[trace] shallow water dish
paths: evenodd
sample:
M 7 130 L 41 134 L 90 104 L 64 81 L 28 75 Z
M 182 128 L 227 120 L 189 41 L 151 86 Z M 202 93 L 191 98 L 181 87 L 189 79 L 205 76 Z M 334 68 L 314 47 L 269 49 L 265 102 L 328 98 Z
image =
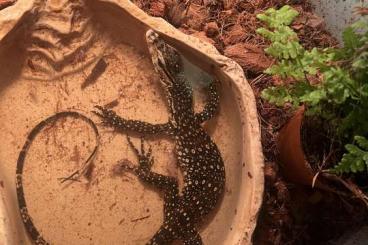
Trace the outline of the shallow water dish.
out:
M 76 110 L 98 121 L 90 112 L 94 105 L 108 105 L 124 117 L 158 123 L 167 121 L 167 109 L 165 97 L 149 59 L 144 38 L 145 32 L 151 28 L 157 31 L 188 60 L 186 64 L 187 76 L 194 88 L 197 111 L 206 99 L 207 83 L 215 75 L 221 82 L 220 114 L 204 126 L 220 149 L 226 166 L 226 189 L 224 197 L 216 212 L 201 227 L 200 231 L 205 244 L 250 244 L 263 194 L 263 160 L 254 95 L 239 65 L 220 55 L 215 48 L 193 37 L 185 35 L 161 19 L 150 17 L 128 1 L 70 1 L 61 0 L 43 1 L 18 0 L 16 4 L 0 11 L 0 129 L 0 137 L 3 142 L 0 147 L 0 171 L 2 175 L 1 183 L 9 194 L 6 199 L 9 212 L 0 212 L 0 221 L 5 220 L 5 225 L 0 224 L 0 244 L 7 244 L 10 236 L 18 240 L 12 244 L 30 244 L 25 234 L 17 208 L 14 182 L 17 157 L 28 133 L 38 122 L 58 111 Z M 43 130 L 32 144 L 25 163 L 23 184 L 29 212 L 43 236 L 53 244 L 145 244 L 162 223 L 162 198 L 157 192 L 143 185 L 131 174 L 115 175 L 112 170 L 117 161 L 123 159 L 136 160 L 123 135 L 101 127 L 101 145 L 92 170 L 85 180 L 61 184 L 58 178 L 66 176 L 77 169 L 85 161 L 94 145 L 93 131 L 82 121 L 67 118 Z M 181 176 L 176 167 L 172 141 L 158 135 L 147 139 L 152 146 L 155 159 L 154 170 L 167 175 Z M 13 227 L 7 220 L 17 221 Z

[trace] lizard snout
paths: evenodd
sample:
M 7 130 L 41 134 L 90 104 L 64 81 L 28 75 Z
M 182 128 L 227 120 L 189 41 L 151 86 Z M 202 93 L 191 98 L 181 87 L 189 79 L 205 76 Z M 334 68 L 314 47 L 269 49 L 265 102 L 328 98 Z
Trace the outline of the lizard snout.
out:
M 157 42 L 158 37 L 159 37 L 157 33 L 154 30 L 150 29 L 146 32 L 146 39 L 147 43 L 153 44 L 153 43 Z

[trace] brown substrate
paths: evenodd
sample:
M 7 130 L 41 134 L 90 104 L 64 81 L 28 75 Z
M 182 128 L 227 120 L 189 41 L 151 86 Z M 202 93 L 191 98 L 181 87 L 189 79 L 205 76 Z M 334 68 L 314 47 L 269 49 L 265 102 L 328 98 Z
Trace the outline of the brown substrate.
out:
M 263 75 L 262 71 L 274 62 L 266 56 L 263 50 L 269 43 L 256 33 L 256 29 L 262 26 L 255 16 L 270 7 L 279 7 L 286 4 L 292 5 L 302 14 L 294 21 L 292 28 L 297 32 L 302 43 L 307 48 L 336 46 L 337 42 L 324 29 L 323 20 L 312 13 L 311 5 L 307 1 L 287 0 L 230 0 L 226 1 L 214 0 L 193 0 L 188 9 L 184 0 L 134 0 L 136 4 L 148 13 L 154 16 L 162 17 L 184 32 L 197 37 L 212 44 L 223 54 L 237 61 L 243 68 L 256 96 L 259 116 L 262 128 L 262 141 L 265 160 L 265 174 L 266 182 L 263 206 L 254 238 L 254 244 L 325 244 L 329 240 L 338 237 L 350 228 L 354 228 L 367 221 L 367 210 L 359 203 L 351 202 L 350 198 L 343 197 L 294 185 L 285 181 L 279 170 L 276 145 L 277 132 L 290 116 L 287 106 L 283 108 L 278 108 L 260 99 L 260 92 L 266 87 L 280 83 L 279 79 Z M 319 146 L 318 140 L 315 145 Z

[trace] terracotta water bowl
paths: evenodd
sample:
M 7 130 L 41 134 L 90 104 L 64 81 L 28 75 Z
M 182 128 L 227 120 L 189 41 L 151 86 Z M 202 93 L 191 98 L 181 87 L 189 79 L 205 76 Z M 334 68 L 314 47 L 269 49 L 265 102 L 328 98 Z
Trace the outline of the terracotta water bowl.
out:
M 263 160 L 254 95 L 239 65 L 219 54 L 214 47 L 195 38 L 185 35 L 161 19 L 150 17 L 130 2 L 121 0 L 101 1 L 70 1 L 62 0 L 44 1 L 18 0 L 16 4 L 0 11 L 0 136 L 3 142 L 0 146 L 0 166 L 1 180 L 8 194 L 6 198 L 7 213 L 1 204 L 0 222 L 5 215 L 16 224 L 0 225 L 0 244 L 31 244 L 24 231 L 17 207 L 15 191 L 15 171 L 17 158 L 28 133 L 40 121 L 58 111 L 73 110 L 78 111 L 98 122 L 97 118 L 90 112 L 94 105 L 107 105 L 126 118 L 145 120 L 154 123 L 165 122 L 168 118 L 166 100 L 150 61 L 144 37 L 148 29 L 154 29 L 164 37 L 166 41 L 179 50 L 187 61 L 187 76 L 193 85 L 195 93 L 196 110 L 200 110 L 206 98 L 206 84 L 215 76 L 221 81 L 221 102 L 219 115 L 204 126 L 220 149 L 226 166 L 226 189 L 223 199 L 218 208 L 201 227 L 200 232 L 205 244 L 250 244 L 263 196 Z M 44 129 L 37 137 L 29 150 L 25 164 L 23 184 L 29 212 L 44 238 L 52 244 L 145 244 L 162 224 L 163 202 L 159 193 L 143 184 L 132 174 L 115 175 L 112 170 L 118 160 L 127 159 L 136 163 L 136 158 L 127 143 L 125 136 L 100 126 L 101 146 L 88 179 L 61 184 L 58 178 L 67 176 L 81 165 L 94 147 L 94 132 L 82 121 L 66 118 Z M 175 165 L 174 146 L 170 140 L 159 136 L 146 139 L 152 146 L 155 160 L 154 171 L 180 178 L 180 172 Z M 10 236 L 18 241 L 5 240 Z

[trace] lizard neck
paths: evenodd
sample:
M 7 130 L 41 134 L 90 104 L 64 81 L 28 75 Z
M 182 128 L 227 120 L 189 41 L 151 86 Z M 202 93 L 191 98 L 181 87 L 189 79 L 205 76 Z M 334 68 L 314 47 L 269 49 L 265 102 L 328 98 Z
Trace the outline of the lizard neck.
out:
M 171 87 L 167 89 L 168 94 L 167 95 L 169 106 L 169 111 L 171 116 L 171 120 L 178 126 L 182 125 L 186 121 L 191 119 L 194 117 L 193 104 L 193 95 L 191 87 L 184 82 L 178 83 Z

